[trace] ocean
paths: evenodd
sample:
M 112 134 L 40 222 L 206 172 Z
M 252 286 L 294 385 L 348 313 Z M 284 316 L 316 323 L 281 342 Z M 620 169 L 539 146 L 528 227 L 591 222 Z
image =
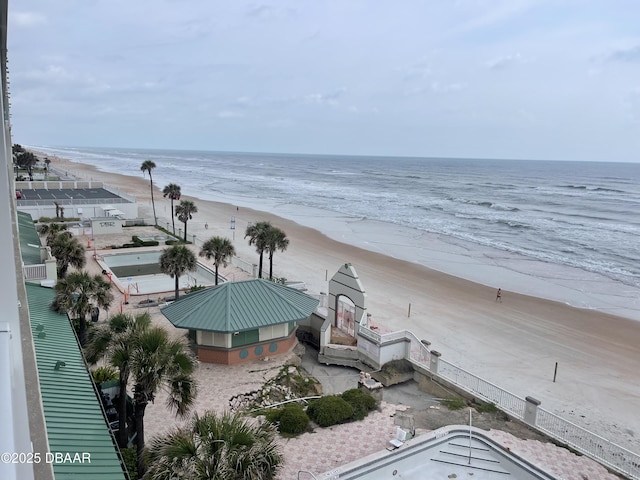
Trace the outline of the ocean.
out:
M 583 308 L 592 308 L 640 320 L 640 164 L 633 163 L 349 156 L 89 148 L 31 146 L 36 150 L 94 166 L 101 170 L 139 177 L 141 163 L 148 158 L 155 162 L 154 181 L 160 188 L 171 182 L 180 184 L 183 194 L 272 212 L 312 227 L 338 239 L 502 289 L 549 298 Z M 327 221 L 351 223 L 353 235 L 331 235 L 335 231 L 343 231 Z

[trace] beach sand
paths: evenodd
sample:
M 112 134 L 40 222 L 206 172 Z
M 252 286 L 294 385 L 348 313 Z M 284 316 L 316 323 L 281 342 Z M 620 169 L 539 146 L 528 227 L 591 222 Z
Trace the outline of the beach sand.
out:
M 595 311 L 573 308 L 562 303 L 509 292 L 508 285 L 485 286 L 349 244 L 349 227 L 330 236 L 345 240 L 338 242 L 319 232 L 269 213 L 189 197 L 187 188 L 183 187 L 183 199 L 194 200 L 199 210 L 188 224 L 188 232 L 201 240 L 216 235 L 232 238 L 238 257 L 255 264 L 259 256 L 243 237 L 248 222 L 268 220 L 285 231 L 291 243 L 285 252 L 277 252 L 274 258 L 274 273 L 279 277 L 305 282 L 310 294 L 327 291 L 328 280 L 344 262 L 353 264 L 367 292 L 367 308 L 375 324 L 385 331 L 405 329 L 432 343 L 431 348 L 440 352 L 443 358 L 521 397 L 530 396 L 541 401 L 543 407 L 561 416 L 635 452 L 640 452 L 640 415 L 636 414 L 640 403 L 640 322 Z M 52 157 L 52 168 L 86 179 L 101 181 L 138 198 L 143 218 L 152 219 L 148 177 L 137 171 L 128 176 L 101 172 L 93 167 Z M 170 202 L 161 195 L 162 185 L 157 185 L 155 200 L 159 224 L 166 227 L 171 222 Z M 502 302 L 495 302 L 496 287 L 502 287 Z M 230 230 L 230 216 L 235 216 L 235 231 Z M 265 258 L 265 268 L 268 275 L 268 262 Z M 553 381 L 557 362 L 557 379 Z

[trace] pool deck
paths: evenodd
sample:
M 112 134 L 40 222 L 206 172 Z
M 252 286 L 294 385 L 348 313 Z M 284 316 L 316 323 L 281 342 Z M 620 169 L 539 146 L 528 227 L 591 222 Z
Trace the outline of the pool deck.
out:
M 317 479 L 322 474 L 376 452 L 385 453 L 391 439 L 395 438 L 396 428 L 394 421 L 395 413 L 405 411 L 408 406 L 382 402 L 378 411 L 371 412 L 363 421 L 326 428 L 316 428 L 313 433 L 307 433 L 291 439 L 279 439 L 285 458 L 285 465 L 278 476 L 279 480 L 311 479 L 310 471 Z M 221 412 L 229 409 L 229 401 L 233 396 L 258 389 L 268 380 L 276 375 L 281 366 L 292 361 L 299 361 L 298 354 L 290 353 L 266 360 L 231 366 L 207 364 L 200 364 L 196 376 L 199 392 L 192 411 L 200 413 L 209 410 Z M 576 455 L 553 444 L 532 440 L 522 440 L 500 430 L 490 430 L 488 434 L 492 439 L 522 458 L 560 479 L 569 480 L 618 480 L 619 478 L 588 457 Z M 121 235 L 107 235 L 95 238 L 87 251 L 87 263 L 85 270 L 93 274 L 100 274 L 103 268 L 93 259 L 94 249 L 99 252 L 110 245 L 130 242 L 132 235 L 145 236 L 156 230 L 152 227 L 130 227 Z M 109 316 L 123 311 L 134 315 L 148 310 L 154 323 L 167 329 L 174 338 L 185 337 L 185 332 L 174 327 L 160 312 L 158 306 L 142 308 L 135 301 L 125 305 L 123 291 L 113 289 L 114 301 L 109 311 Z M 153 404 L 148 405 L 145 417 L 146 435 L 148 440 L 180 423 L 165 409 L 165 393 L 160 393 Z M 337 385 L 356 385 L 358 374 L 354 369 L 344 368 L 319 378 L 325 391 L 331 393 Z M 229 277 L 239 280 L 251 277 L 232 267 L 227 267 Z M 211 263 L 200 257 L 200 261 L 211 268 Z M 428 431 L 416 430 L 417 436 Z M 196 256 L 198 247 L 191 246 Z M 148 247 L 151 251 L 160 247 Z

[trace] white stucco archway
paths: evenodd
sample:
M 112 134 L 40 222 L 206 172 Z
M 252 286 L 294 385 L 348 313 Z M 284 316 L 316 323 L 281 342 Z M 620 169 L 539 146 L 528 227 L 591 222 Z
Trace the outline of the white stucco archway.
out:
M 328 312 L 327 319 L 330 320 L 332 326 L 338 326 L 338 314 L 340 309 L 345 305 L 353 304 L 354 313 L 354 317 L 345 322 L 342 318 L 340 324 L 346 325 L 352 320 L 353 331 L 350 327 L 348 333 L 356 337 L 359 330 L 360 323 L 366 312 L 366 294 L 355 269 L 350 263 L 345 263 L 336 273 L 329 282 L 329 291 Z M 346 297 L 351 302 L 341 302 L 341 297 Z

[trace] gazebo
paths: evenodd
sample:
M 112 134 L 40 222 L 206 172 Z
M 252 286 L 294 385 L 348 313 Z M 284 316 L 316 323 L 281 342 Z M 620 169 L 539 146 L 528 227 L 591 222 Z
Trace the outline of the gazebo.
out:
M 190 330 L 190 336 L 195 342 L 198 359 L 207 363 L 234 364 L 288 352 L 296 342 L 296 331 L 298 322 L 307 319 L 314 311 L 319 304 L 319 300 L 291 287 L 260 279 L 238 282 L 229 282 L 184 296 L 161 310 L 164 315 L 175 327 Z

